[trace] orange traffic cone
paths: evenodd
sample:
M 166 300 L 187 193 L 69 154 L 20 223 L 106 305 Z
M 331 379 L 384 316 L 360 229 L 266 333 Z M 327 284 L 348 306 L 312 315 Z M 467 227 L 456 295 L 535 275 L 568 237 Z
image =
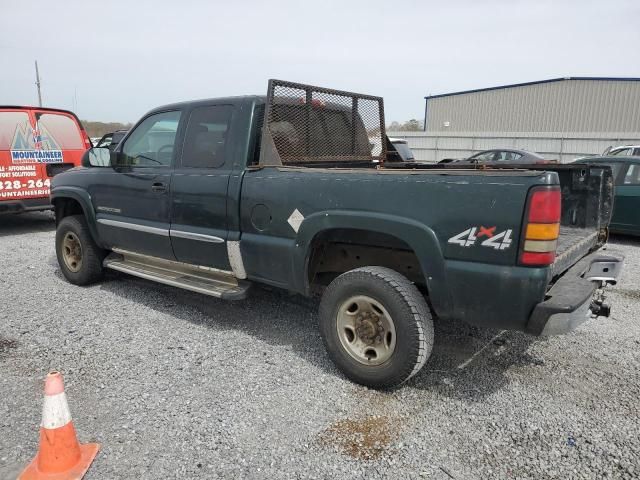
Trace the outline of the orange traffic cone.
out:
M 39 451 L 32 461 L 19 476 L 17 480 L 38 480 L 42 479 L 55 480 L 78 480 L 82 478 L 88 469 L 96 455 L 100 446 L 95 443 L 80 445 L 77 439 L 67 402 L 62 375 L 54 371 L 47 375 L 45 383 L 45 395 L 40 432 L 40 442 Z

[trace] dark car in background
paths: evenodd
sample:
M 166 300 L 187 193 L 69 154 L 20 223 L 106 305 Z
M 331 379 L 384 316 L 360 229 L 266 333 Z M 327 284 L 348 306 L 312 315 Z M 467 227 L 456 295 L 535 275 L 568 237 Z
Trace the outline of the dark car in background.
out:
M 533 164 L 552 163 L 536 153 L 517 149 L 492 149 L 481 151 L 465 159 L 442 159 L 439 163 L 473 164 L 488 165 L 497 165 L 509 163 L 524 164 Z
M 105 134 L 97 143 L 94 147 L 101 148 L 108 148 L 112 151 L 117 146 L 124 137 L 129 130 L 123 129 L 121 130 L 117 130 L 113 132 Z
M 408 144 L 407 140 L 400 138 L 389 137 L 389 140 L 400 156 L 403 161 L 407 162 L 414 161 L 415 159 L 414 155 L 411 149 Z
M 397 153 L 398 159 L 404 162 L 411 162 L 415 161 L 414 155 L 411 149 L 408 144 L 407 140 L 403 138 L 392 137 L 388 137 L 388 140 L 391 144 L 393 148 Z M 381 140 L 374 137 L 369 138 L 369 143 L 373 152 L 378 151 L 381 147 Z
M 640 156 L 612 155 L 592 157 L 580 159 L 573 163 L 583 163 L 591 165 L 606 165 L 611 167 L 615 186 L 614 207 L 612 219 L 609 228 L 611 232 L 634 235 L 640 235 Z

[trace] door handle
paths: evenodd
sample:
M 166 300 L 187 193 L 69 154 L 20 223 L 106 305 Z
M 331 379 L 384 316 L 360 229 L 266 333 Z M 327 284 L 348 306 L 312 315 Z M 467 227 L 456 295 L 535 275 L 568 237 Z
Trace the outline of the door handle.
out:
M 151 187 L 152 191 L 157 192 L 165 192 L 167 188 L 167 185 L 164 183 L 158 182 L 154 182 Z

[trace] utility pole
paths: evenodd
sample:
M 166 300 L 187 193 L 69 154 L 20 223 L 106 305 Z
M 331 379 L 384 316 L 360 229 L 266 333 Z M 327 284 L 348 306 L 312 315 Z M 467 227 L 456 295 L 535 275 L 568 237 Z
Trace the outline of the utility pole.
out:
M 38 98 L 39 106 L 42 107 L 41 86 L 38 67 L 37 59 L 35 62 L 36 79 L 36 83 L 38 94 Z

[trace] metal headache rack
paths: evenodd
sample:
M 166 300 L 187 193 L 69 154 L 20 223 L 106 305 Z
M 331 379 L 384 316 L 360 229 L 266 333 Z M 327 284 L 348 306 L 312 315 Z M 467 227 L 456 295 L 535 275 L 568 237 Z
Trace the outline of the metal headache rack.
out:
M 387 152 L 383 102 L 383 98 L 277 80 L 269 80 L 259 165 L 299 165 L 329 163 L 383 162 Z

